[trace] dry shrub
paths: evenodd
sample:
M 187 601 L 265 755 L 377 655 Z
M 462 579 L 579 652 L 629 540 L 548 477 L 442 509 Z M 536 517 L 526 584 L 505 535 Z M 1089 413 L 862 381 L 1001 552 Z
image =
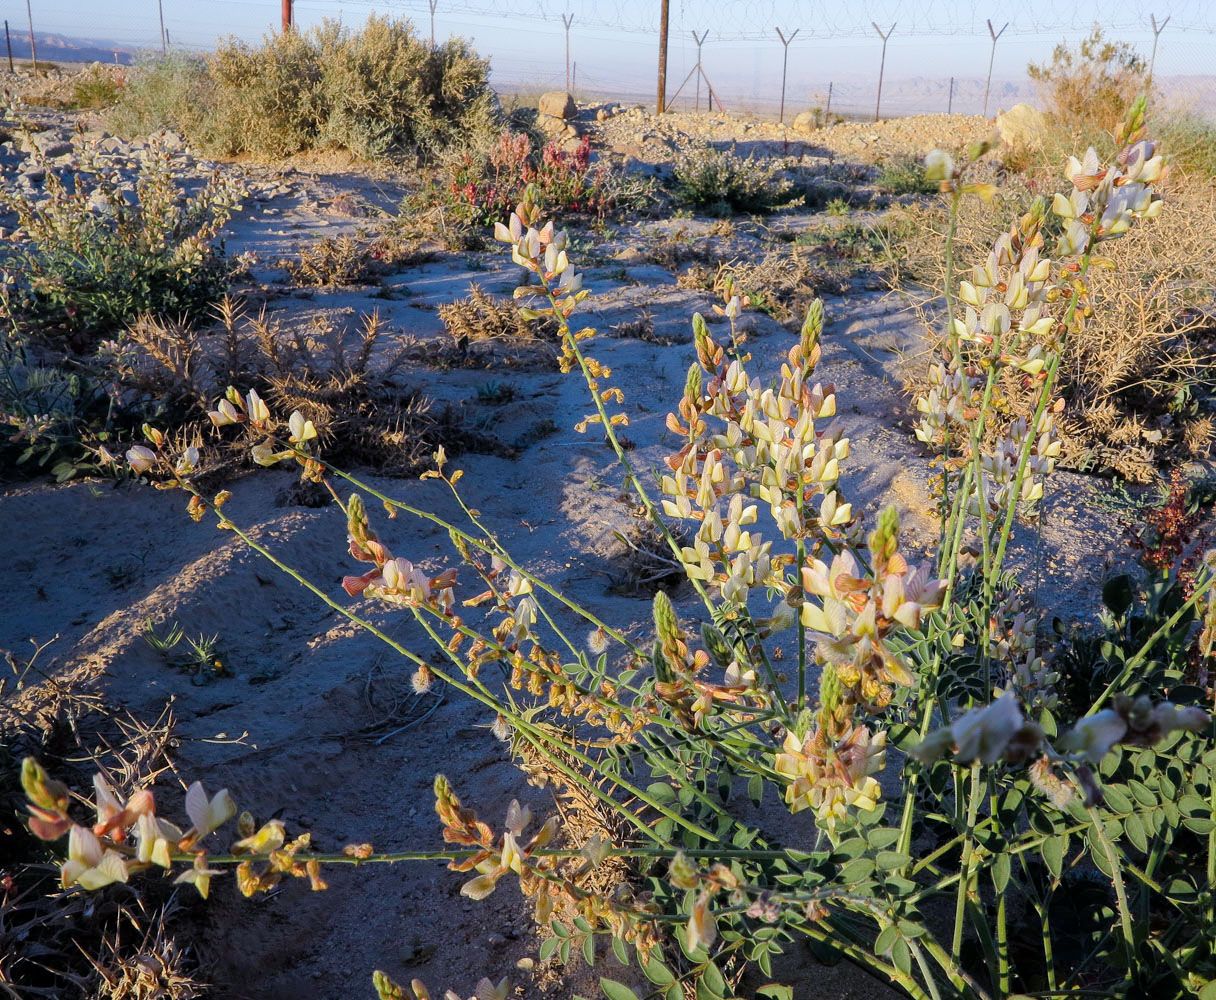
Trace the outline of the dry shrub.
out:
M 713 271 L 701 265 L 695 265 L 677 279 L 677 286 L 708 291 L 718 295 L 740 294 L 748 297 L 752 308 L 768 313 L 783 324 L 801 323 L 811 301 L 823 294 L 842 294 L 849 289 L 848 280 L 814 260 L 815 249 L 795 245 L 769 251 L 759 262 L 734 261 L 721 264 Z
M 415 241 L 386 235 L 371 237 L 363 233 L 333 237 L 323 237 L 300 252 L 298 260 L 286 260 L 284 264 L 292 281 L 298 285 L 319 287 L 368 283 L 410 264 L 420 263 L 433 257 L 433 250 L 420 249 Z
M 611 587 L 613 591 L 630 597 L 651 598 L 659 591 L 677 595 L 687 589 L 688 581 L 665 536 L 652 522 L 646 519 L 643 508 L 633 510 L 634 518 L 629 530 L 612 532 L 619 546 L 613 556 L 616 568 Z M 689 540 L 678 530 L 675 537 L 682 544 Z
M 110 124 L 127 135 L 167 126 L 182 131 L 197 147 L 214 154 L 278 157 L 312 149 L 345 149 L 360 157 L 373 158 L 396 152 L 433 154 L 465 135 L 492 130 L 497 119 L 487 78 L 488 62 L 478 57 L 462 39 L 452 39 L 432 48 L 407 21 L 373 16 L 356 33 L 329 19 L 310 30 L 268 34 L 257 47 L 229 38 L 202 65 L 177 58 L 144 66 L 132 79 Z
M 1123 119 L 1127 108 L 1144 89 L 1146 64 L 1130 44 L 1107 40 L 1100 25 L 1095 24 L 1090 34 L 1074 49 L 1063 42 L 1055 47 L 1050 62 L 1028 65 L 1027 74 L 1036 84 L 1043 105 L 1062 125 L 1082 125 L 1087 130 L 1113 131 Z
M 410 475 L 426 463 L 441 442 L 453 453 L 461 450 L 504 451 L 497 439 L 462 428 L 459 414 L 448 407 L 437 411 L 423 394 L 400 386 L 395 378 L 417 347 L 411 338 L 390 331 L 376 313 L 363 316 L 356 330 L 316 318 L 310 325 L 283 331 L 263 314 L 248 318 L 231 298 L 220 309 L 218 327 L 203 329 L 146 318 L 131 328 L 129 342 L 112 369 L 124 391 L 137 397 L 127 404 L 152 408 L 154 399 L 162 408 L 157 420 L 183 447 L 211 434 L 206 412 L 230 384 L 242 391 L 255 389 L 284 413 L 298 409 L 315 424 L 334 462 L 370 466 L 388 474 Z M 205 460 L 213 464 L 200 470 L 218 480 L 230 475 L 247 451 L 248 440 L 225 449 L 205 448 Z
M 505 346 L 509 351 L 517 354 L 521 352 L 548 357 L 555 356 L 556 328 L 553 324 L 524 319 L 513 301 L 496 298 L 472 284 L 469 297 L 439 306 L 439 316 L 461 355 L 469 355 L 472 344 L 493 344 Z
M 711 239 L 704 238 L 699 240 L 693 239 L 683 226 L 663 236 L 658 242 L 648 246 L 646 250 L 646 259 L 673 272 L 677 271 L 682 265 L 691 262 L 706 265 L 717 265 L 721 263 L 721 257 L 715 252 Z M 728 237 L 733 234 L 733 225 L 729 231 L 721 230 L 711 234 Z
M 1061 359 L 1059 389 L 1066 406 L 1060 428 L 1065 462 L 1074 467 L 1107 470 L 1137 482 L 1153 479 L 1155 464 L 1169 458 L 1204 458 L 1211 452 L 1212 416 L 1206 410 L 1216 375 L 1216 266 L 1210 250 L 1216 239 L 1216 190 L 1207 184 L 1175 181 L 1164 191 L 1170 209 L 1157 221 L 1107 245 L 1114 269 L 1091 268 L 1087 279 L 1093 290 L 1095 314 L 1081 333 L 1070 336 Z M 947 228 L 943 207 L 909 209 L 902 280 L 940 288 L 945 277 L 941 251 Z M 1030 191 L 1016 178 L 1004 184 L 1004 197 L 985 207 L 978 199 L 967 202 L 960 218 L 955 259 L 983 259 L 1008 215 L 1010 200 L 1030 204 Z M 1012 415 L 1024 412 L 1035 390 L 1010 380 L 995 403 Z M 942 301 L 935 297 L 926 301 L 925 322 L 932 338 L 940 338 Z

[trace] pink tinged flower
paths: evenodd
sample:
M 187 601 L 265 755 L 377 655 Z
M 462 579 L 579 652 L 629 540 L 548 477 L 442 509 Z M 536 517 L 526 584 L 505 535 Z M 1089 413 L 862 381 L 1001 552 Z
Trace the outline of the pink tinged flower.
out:
M 366 589 L 380 574 L 379 569 L 374 569 L 361 576 L 344 576 L 342 580 L 342 588 L 352 597 L 360 596 Z
M 201 783 L 196 781 L 187 790 L 185 807 L 192 824 L 193 841 L 201 840 L 211 832 L 236 815 L 237 808 L 227 789 L 222 789 L 209 800 Z
M 156 453 L 145 446 L 137 445 L 126 451 L 126 459 L 131 469 L 137 474 L 144 474 L 152 468 L 156 461 Z
M 193 884 L 204 900 L 208 897 L 210 881 L 213 876 L 222 874 L 222 870 L 213 870 L 206 867 L 206 855 L 203 851 L 195 855 L 194 866 L 181 874 L 174 880 L 176 884 Z
M 708 893 L 704 892 L 696 900 L 687 928 L 686 939 L 687 949 L 690 953 L 695 951 L 698 947 L 703 946 L 707 949 L 711 947 L 716 937 L 716 923 L 709 905 L 710 898 Z
M 117 882 L 127 882 L 128 874 L 125 861 L 119 853 L 111 849 L 105 849 L 96 835 L 89 829 L 74 824 L 69 835 L 68 859 L 61 867 L 61 884 L 65 889 L 77 884 L 87 890 L 93 890 Z

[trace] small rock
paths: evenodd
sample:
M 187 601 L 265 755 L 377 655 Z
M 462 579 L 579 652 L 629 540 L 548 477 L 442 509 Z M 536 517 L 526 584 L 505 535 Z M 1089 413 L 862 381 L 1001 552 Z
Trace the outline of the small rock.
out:
M 543 93 L 538 102 L 538 110 L 540 114 L 562 119 L 570 119 L 575 117 L 577 113 L 577 108 L 572 95 L 567 92 L 555 92 Z
M 497 947 L 506 943 L 506 939 L 502 934 L 496 933 L 491 933 L 487 939 L 487 944 L 491 947 Z

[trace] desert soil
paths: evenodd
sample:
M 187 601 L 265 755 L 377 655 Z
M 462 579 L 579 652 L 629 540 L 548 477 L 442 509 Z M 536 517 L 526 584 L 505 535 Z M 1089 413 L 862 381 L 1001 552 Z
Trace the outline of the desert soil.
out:
M 153 719 L 170 702 L 177 722 L 176 775 L 227 789 L 261 820 L 278 815 L 292 833 L 309 830 L 321 850 L 368 840 L 379 849 L 441 847 L 430 787 L 435 772 L 447 773 L 466 802 L 497 824 L 513 796 L 529 802 L 542 818 L 555 808 L 548 792 L 528 786 L 481 710 L 450 691 L 411 692 L 409 667 L 232 538 L 186 516 L 182 497 L 138 484 L 97 479 L 57 486 L 41 481 L 9 482 L 0 491 L 0 561 L 11 568 L 5 601 L 0 604 L 0 648 L 56 638 L 39 680 L 6 695 L 17 712 L 33 712 L 52 682 L 94 690 L 114 709 Z M 525 902 L 507 883 L 482 904 L 458 895 L 462 876 L 430 862 L 330 874 L 330 891 L 313 894 L 298 882 L 248 902 L 218 879 L 206 904 L 185 890 L 179 899 L 213 996 L 239 1000 L 369 997 L 372 969 L 468 995 L 482 976 L 512 978 L 518 997 L 564 996 L 596 989 L 587 969 L 519 968 L 540 945 Z M 466 420 L 511 443 L 550 420 L 558 431 L 521 447 L 516 459 L 469 453 L 459 457 L 465 495 L 523 563 L 637 637 L 648 632 L 650 600 L 614 588 L 632 515 L 619 500 L 622 472 L 600 439 L 571 430 L 589 408 L 581 382 L 545 364 L 487 370 L 434 370 L 419 363 L 400 375 L 401 385 L 461 408 Z M 508 295 L 518 276 L 501 251 L 441 253 L 369 287 L 294 290 L 280 262 L 317 237 L 349 232 L 368 221 L 334 211 L 354 199 L 391 213 L 411 179 L 388 170 L 323 169 L 304 163 L 281 169 L 243 165 L 264 191 L 229 225 L 227 250 L 258 254 L 248 290 L 283 329 L 315 320 L 352 325 L 373 309 L 393 327 L 426 342 L 445 337 L 435 308 L 476 286 Z M 677 286 L 677 272 L 647 261 L 647 250 L 672 234 L 717 242 L 739 260 L 762 258 L 775 230 L 801 231 L 837 223 L 823 214 L 794 210 L 763 222 L 737 218 L 731 236 L 710 236 L 712 219 L 672 218 L 626 221 L 602 235 L 580 230 L 572 256 L 593 292 L 583 319 L 601 331 L 592 348 L 624 390 L 639 467 L 657 466 L 665 453 L 664 417 L 679 395 L 692 354 L 689 317 L 712 306 L 709 294 Z M 927 361 L 919 325 L 906 299 L 864 276 L 828 301 L 821 380 L 835 383 L 852 450 L 843 485 L 858 509 L 898 506 L 909 543 L 927 553 L 937 530 L 926 484 L 933 470 L 909 437 L 910 408 L 899 375 Z M 583 114 L 596 148 L 641 170 L 661 171 L 690 135 L 763 155 L 865 165 L 892 153 L 918 154 L 985 134 L 991 121 L 943 116 L 829 128 L 803 137 L 769 123 L 718 115 L 622 113 L 596 124 L 591 109 Z M 257 469 L 232 484 L 231 515 L 277 555 L 414 649 L 426 650 L 425 638 L 403 616 L 344 598 L 338 578 L 357 569 L 345 552 L 344 523 L 336 508 L 299 506 L 292 472 Z M 1019 558 L 1062 618 L 1094 613 L 1094 582 L 1118 546 L 1121 526 L 1096 500 L 1101 483 L 1062 472 L 1052 478 L 1037 550 L 1031 528 L 1021 532 Z M 189 634 L 215 633 L 231 674 L 200 687 L 170 667 L 141 637 L 147 622 L 179 622 Z M 877 998 L 885 989 L 846 967 L 827 968 L 795 950 L 789 969 L 798 997 Z M 436 572 L 450 563 L 446 539 L 430 527 L 371 513 L 391 549 Z M 774 371 L 794 336 L 770 316 L 754 314 L 750 345 L 762 370 Z M 370 473 L 368 480 L 394 497 L 457 516 L 436 484 Z M 500 407 L 478 402 L 478 389 L 492 381 L 509 383 L 518 398 Z M 614 327 L 647 315 L 654 337 L 614 336 Z M 608 958 L 593 973 L 631 978 Z M 809 819 L 787 835 L 812 834 Z

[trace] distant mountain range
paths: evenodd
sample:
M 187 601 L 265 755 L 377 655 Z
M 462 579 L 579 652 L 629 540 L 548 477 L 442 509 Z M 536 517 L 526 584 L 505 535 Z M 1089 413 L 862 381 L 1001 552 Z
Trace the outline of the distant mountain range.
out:
M 919 76 L 900 78 L 888 77 L 883 86 L 882 113 L 893 116 L 952 111 L 958 113 L 979 114 L 984 106 L 985 79 L 972 77 L 955 79 L 943 78 Z M 100 62 L 130 64 L 141 50 L 135 45 L 95 39 L 83 39 L 55 33 L 34 32 L 39 62 L 70 63 Z M 1216 115 L 1216 75 L 1191 75 L 1158 78 L 1158 84 L 1170 101 L 1208 116 Z M 843 114 L 873 114 L 876 80 L 854 76 L 833 82 L 831 108 Z M 993 79 L 988 99 L 989 115 L 1020 102 L 1036 103 L 1036 91 L 1028 79 Z M 776 108 L 776 93 L 747 93 L 748 87 L 724 85 L 722 96 L 729 107 L 767 113 Z M 579 87 L 579 96 L 622 100 L 637 98 L 645 101 L 653 92 L 648 88 L 649 81 L 620 79 L 612 94 Z M 27 62 L 30 58 L 28 33 L 9 22 L 13 59 Z M 506 90 L 518 85 L 535 86 L 535 77 L 517 81 L 512 73 L 492 73 L 495 85 Z M 790 106 L 826 104 L 827 86 L 809 95 L 791 96 Z M 0 68 L 4 68 L 4 53 L 0 49 Z
M 86 63 L 99 62 L 129 64 L 134 60 L 138 50 L 130 45 L 102 40 L 75 38 L 53 33 L 45 33 L 35 31 L 35 43 L 39 62 L 70 63 Z M 13 58 L 24 62 L 30 60 L 31 56 L 28 31 L 22 29 L 17 23 L 9 21 L 9 29 Z M 0 61 L 7 55 L 0 49 Z M 7 62 L 0 62 L 0 67 L 7 69 Z

